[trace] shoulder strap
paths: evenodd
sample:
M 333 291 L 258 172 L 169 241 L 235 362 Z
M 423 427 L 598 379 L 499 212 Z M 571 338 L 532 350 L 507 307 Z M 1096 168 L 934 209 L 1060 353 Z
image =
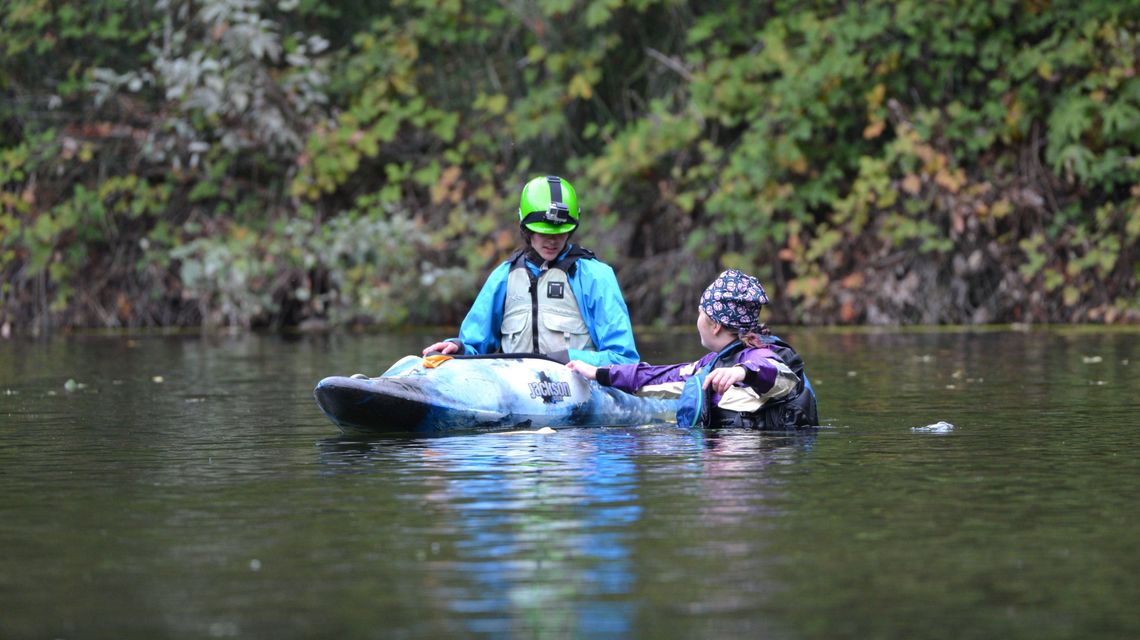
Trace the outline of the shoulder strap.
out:
M 510 269 L 512 270 L 523 267 L 524 265 L 527 249 L 516 249 L 508 258 L 506 262 L 511 265 Z
M 572 245 L 569 251 L 557 262 L 552 265 L 552 268 L 557 268 L 566 272 L 568 276 L 572 276 L 576 273 L 578 259 L 597 259 L 593 252 L 578 245 Z
M 724 347 L 717 355 L 704 369 L 706 373 L 720 366 L 726 366 L 731 358 L 735 356 L 736 353 L 744 348 L 744 343 L 739 340 L 735 340 Z
M 804 378 L 803 374 L 805 366 L 802 357 L 786 342 L 776 336 L 764 336 L 761 341 L 768 345 L 801 380 Z
M 565 271 L 567 275 L 572 277 L 576 271 L 577 265 L 577 261 L 581 259 L 596 259 L 596 255 L 591 251 L 578 245 L 571 245 L 569 251 L 558 261 L 550 265 L 550 268 L 556 268 Z M 511 270 L 524 267 L 529 249 L 517 249 L 507 260 L 511 265 Z

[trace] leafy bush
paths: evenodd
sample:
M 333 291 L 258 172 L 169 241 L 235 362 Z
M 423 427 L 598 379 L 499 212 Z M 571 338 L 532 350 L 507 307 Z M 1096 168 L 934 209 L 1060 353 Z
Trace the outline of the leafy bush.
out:
M 55 7 L 39 0 L 12 0 L 0 7 L 6 30 L 0 80 L 0 324 L 22 326 L 217 324 L 284 326 L 307 321 L 433 323 L 458 322 L 488 269 L 517 245 L 517 191 L 529 176 L 558 172 L 576 184 L 584 209 L 580 240 L 616 266 L 636 322 L 689 323 L 695 295 L 719 269 L 735 266 L 758 274 L 770 290 L 774 321 L 895 323 L 1140 320 L 1137 249 L 1140 238 L 1140 9 L 1129 3 L 1025 0 L 1020 2 L 776 2 L 713 6 L 680 0 L 561 0 L 522 4 L 410 0 L 369 7 L 315 0 L 94 1 Z

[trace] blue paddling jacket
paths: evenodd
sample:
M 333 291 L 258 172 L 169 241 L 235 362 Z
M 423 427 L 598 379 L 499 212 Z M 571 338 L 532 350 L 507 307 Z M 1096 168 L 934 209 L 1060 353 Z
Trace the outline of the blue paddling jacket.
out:
M 597 351 L 569 349 L 565 358 L 581 360 L 595 366 L 635 363 L 639 360 L 628 310 L 615 274 L 612 268 L 586 252 L 569 272 L 568 282 Z M 498 266 L 491 272 L 461 325 L 458 338 L 451 341 L 459 343 L 464 353 L 470 355 L 501 352 L 502 338 L 501 332 L 508 279 L 513 263 L 513 257 Z M 525 266 L 532 274 L 539 275 L 542 267 L 529 259 L 524 259 Z M 561 261 L 575 246 L 570 243 L 553 262 Z

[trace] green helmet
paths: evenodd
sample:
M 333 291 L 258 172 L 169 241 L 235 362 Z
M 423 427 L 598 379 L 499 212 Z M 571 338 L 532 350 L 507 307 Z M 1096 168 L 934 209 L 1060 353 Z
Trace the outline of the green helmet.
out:
M 539 234 L 559 234 L 574 231 L 578 226 L 580 211 L 575 190 L 569 182 L 557 176 L 548 176 L 531 179 L 523 188 L 520 199 L 519 217 L 521 227 Z

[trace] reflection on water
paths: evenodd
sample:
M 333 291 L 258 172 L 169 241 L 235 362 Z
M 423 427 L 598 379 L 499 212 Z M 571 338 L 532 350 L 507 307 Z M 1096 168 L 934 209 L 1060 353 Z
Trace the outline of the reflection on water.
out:
M 398 467 L 405 478 L 415 478 L 399 498 L 409 509 L 430 510 L 435 521 L 445 521 L 453 544 L 431 543 L 432 575 L 448 574 L 431 596 L 464 621 L 465 631 L 495 635 L 514 633 L 567 636 L 627 636 L 640 626 L 634 601 L 646 569 L 678 578 L 660 597 L 686 616 L 708 612 L 749 611 L 766 591 L 762 567 L 764 539 L 745 542 L 711 535 L 696 545 L 683 534 L 694 527 L 729 532 L 778 518 L 781 484 L 772 469 L 792 465 L 809 451 L 815 433 L 772 437 L 741 431 L 700 434 L 668 427 L 642 429 L 608 429 L 601 432 L 561 432 L 555 435 L 485 435 L 413 440 L 328 438 L 317 443 L 325 474 L 381 474 Z M 724 568 L 702 580 L 684 567 L 720 563 Z M 677 506 L 692 502 L 693 511 Z
M 700 433 L 664 426 L 639 429 L 565 429 L 549 435 L 487 434 L 429 438 L 343 439 L 315 407 L 311 388 L 325 374 L 373 373 L 426 343 L 424 335 L 330 335 L 291 341 L 260 337 L 76 337 L 0 344 L 0 637 L 483 637 L 1056 638 L 1140 638 L 1135 540 L 1140 397 L 1140 331 L 1021 331 L 829 332 L 798 329 L 783 334 L 804 355 L 820 400 L 822 428 L 795 436 L 729 431 Z M 696 357 L 692 333 L 646 336 L 643 352 L 657 362 Z M 948 434 L 914 432 L 941 419 L 955 425 Z

